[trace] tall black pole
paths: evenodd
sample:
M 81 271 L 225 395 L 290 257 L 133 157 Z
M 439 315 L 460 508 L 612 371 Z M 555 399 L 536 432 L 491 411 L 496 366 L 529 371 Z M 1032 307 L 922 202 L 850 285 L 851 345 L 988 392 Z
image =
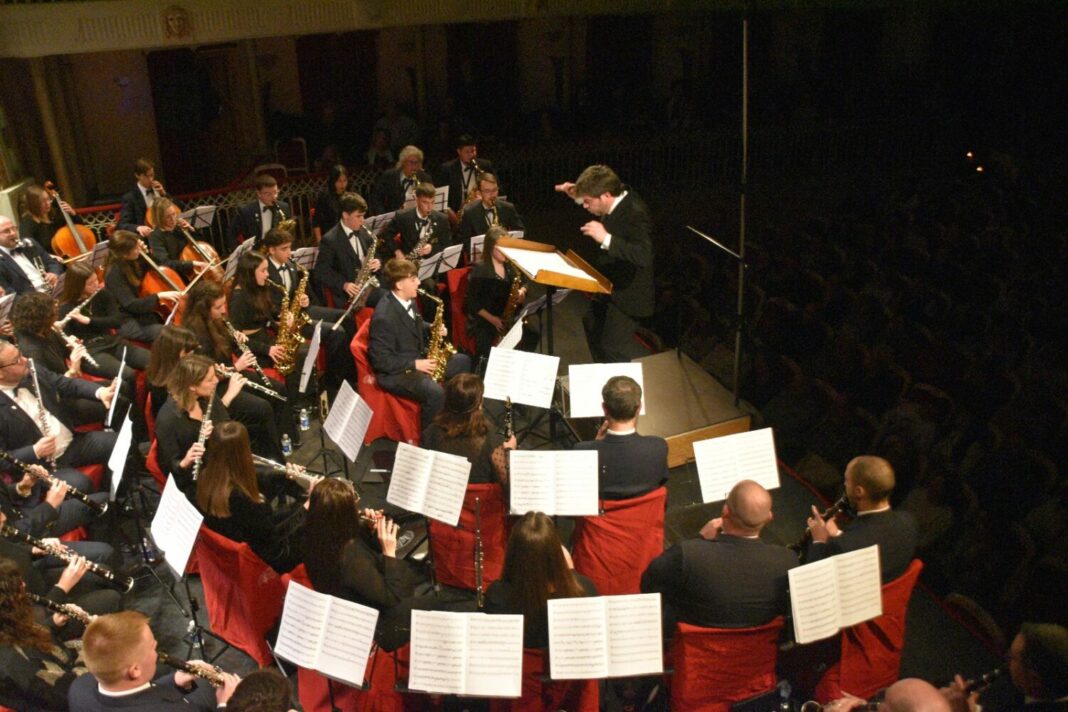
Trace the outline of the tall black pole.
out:
M 737 408 L 740 401 L 740 378 L 742 337 L 744 325 L 744 290 L 745 286 L 746 202 L 748 159 L 748 44 L 749 22 L 747 13 L 743 16 L 742 31 L 742 69 L 741 150 L 740 183 L 739 187 L 740 193 L 738 282 L 733 382 L 734 403 Z

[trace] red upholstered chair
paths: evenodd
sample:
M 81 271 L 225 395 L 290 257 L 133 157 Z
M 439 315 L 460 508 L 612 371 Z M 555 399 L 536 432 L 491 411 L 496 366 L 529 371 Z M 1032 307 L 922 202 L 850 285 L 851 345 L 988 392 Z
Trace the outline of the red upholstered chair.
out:
M 146 460 L 146 468 L 160 487 L 161 491 L 166 484 L 167 478 L 159 462 L 158 449 L 158 441 L 153 438 Z
M 451 328 L 449 333 L 452 343 L 469 354 L 475 353 L 475 340 L 467 333 L 466 322 L 465 301 L 471 267 L 454 269 L 446 273 L 447 283 L 450 296 Z
M 824 703 L 842 696 L 846 692 L 866 699 L 898 680 L 902 650 L 904 643 L 907 607 L 915 584 L 923 567 L 923 562 L 916 558 L 899 578 L 882 585 L 883 614 L 877 618 L 845 629 L 840 633 L 841 647 L 840 659 L 826 670 L 816 688 L 816 699 Z
M 279 575 L 258 557 L 246 543 L 236 543 L 202 526 L 195 549 L 197 556 L 207 609 L 212 632 L 250 656 L 262 667 L 271 666 L 273 658 L 265 638 L 266 634 L 278 619 L 282 610 L 284 589 Z
M 599 708 L 599 680 L 545 680 L 548 670 L 547 656 L 541 648 L 523 648 L 522 696 L 517 699 L 494 699 L 490 701 L 490 712 L 555 712 L 560 709 L 570 712 L 596 712 Z
M 577 518 L 572 539 L 572 553 L 575 569 L 590 578 L 600 595 L 631 594 L 639 593 L 641 576 L 648 564 L 663 551 L 663 534 L 667 488 L 660 487 L 644 495 L 626 500 L 602 500 L 603 516 Z
M 785 619 L 781 616 L 759 627 L 739 629 L 705 628 L 678 622 L 669 655 L 675 673 L 669 680 L 671 692 L 671 709 L 693 712 L 728 712 L 732 704 L 768 692 L 776 686 L 776 667 L 779 635 Z
M 359 328 L 350 346 L 356 363 L 358 378 L 357 390 L 361 398 L 365 400 L 373 412 L 365 438 L 366 445 L 381 437 L 386 437 L 395 441 L 418 445 L 420 437 L 420 421 L 421 405 L 415 401 L 392 394 L 380 388 L 367 356 L 370 324 L 369 318 Z
M 440 584 L 474 591 L 476 587 L 474 558 L 476 525 L 475 518 L 475 498 L 480 499 L 480 537 L 482 541 L 483 561 L 483 590 L 501 576 L 507 544 L 507 509 L 500 484 L 475 484 L 468 486 L 457 528 L 434 520 L 429 520 L 430 546 L 436 581 Z

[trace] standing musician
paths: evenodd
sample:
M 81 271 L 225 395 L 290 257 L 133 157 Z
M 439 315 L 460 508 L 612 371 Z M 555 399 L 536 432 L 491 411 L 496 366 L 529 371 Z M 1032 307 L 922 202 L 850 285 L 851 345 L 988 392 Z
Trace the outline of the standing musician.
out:
M 314 277 L 323 288 L 330 290 L 336 306 L 343 307 L 358 295 L 359 287 L 354 281 L 363 266 L 368 265 L 372 274 L 379 274 L 383 263 L 381 256 L 389 253 L 381 241 L 375 254 L 369 254 L 374 236 L 363 226 L 368 204 L 357 193 L 345 193 L 339 200 L 339 221 L 331 226 L 320 241 L 318 257 L 314 269 Z M 366 291 L 366 306 L 373 307 L 387 291 L 383 286 Z
M 254 239 L 256 247 L 271 228 L 278 226 L 281 221 L 292 217 L 290 205 L 285 201 L 279 199 L 279 189 L 276 179 L 268 174 L 260 174 L 255 181 L 257 200 L 245 204 L 239 207 L 229 227 L 227 235 L 227 251 L 232 252 L 244 239 Z
M 312 230 L 316 244 L 321 243 L 323 234 L 334 226 L 340 218 L 341 214 L 340 200 L 346 193 L 349 181 L 347 170 L 343 164 L 334 164 L 330 170 L 325 189 L 317 196 L 312 219 Z
M 182 260 L 181 253 L 190 243 L 182 232 L 192 230 L 192 226 L 184 219 L 179 217 L 179 208 L 168 198 L 159 198 L 153 203 L 152 210 L 155 226 L 148 238 L 148 242 L 152 258 L 158 265 L 169 267 L 188 279 L 209 266 L 208 262 L 201 260 Z
M 120 230 L 115 232 L 109 240 L 109 253 L 105 270 L 105 287 L 116 299 L 123 313 L 132 323 L 124 323 L 125 337 L 145 342 L 153 342 L 162 327 L 162 319 L 156 312 L 162 300 L 175 306 L 182 296 L 180 291 L 168 290 L 142 296 L 140 292 L 145 275 L 151 268 L 141 257 L 143 244 L 134 233 Z
M 507 235 L 503 227 L 493 227 L 486 232 L 484 246 L 480 261 L 470 272 L 464 307 L 467 317 L 466 328 L 476 342 L 474 357 L 480 364 L 482 359 L 488 359 L 491 348 L 512 325 L 503 321 L 516 278 L 522 283 L 522 275 L 497 247 L 498 240 Z M 540 336 L 539 331 L 534 327 L 525 324 L 519 349 L 530 351 L 536 349 Z M 515 318 L 518 314 L 526 295 L 526 286 L 521 286 L 515 296 L 517 302 L 514 306 L 510 320 Z
M 423 168 L 424 155 L 420 149 L 412 145 L 407 145 L 401 149 L 395 168 L 382 172 L 376 181 L 370 199 L 371 215 L 377 215 L 401 209 L 407 201 L 415 198 L 415 188 L 418 183 L 432 182 L 432 177 Z
M 56 200 L 50 192 L 41 186 L 34 184 L 27 187 L 23 193 L 24 209 L 19 228 L 20 239 L 31 239 L 39 245 L 45 253 L 52 253 L 52 239 L 57 230 L 66 225 L 66 221 L 60 211 L 66 212 L 75 224 L 84 224 L 82 218 L 76 214 L 72 206 L 59 199 L 58 209 L 55 204 Z
M 124 194 L 122 198 L 119 218 L 117 222 L 117 230 L 133 232 L 143 238 L 148 237 L 151 233 L 153 228 L 146 223 L 146 217 L 149 209 L 157 198 L 167 196 L 162 184 L 156 179 L 154 164 L 146 159 L 140 158 L 135 162 L 133 171 L 136 181 L 132 190 Z
M 524 222 L 513 204 L 500 198 L 498 180 L 493 173 L 483 172 L 478 175 L 478 199 L 463 206 L 463 215 L 458 229 L 457 240 L 463 241 L 465 254 L 470 254 L 469 240 L 473 236 L 483 234 L 492 227 L 499 226 L 507 231 L 516 230 L 525 230 Z
M 20 241 L 15 224 L 6 216 L 0 214 L 0 285 L 6 293 L 23 293 L 50 290 L 54 287 L 59 275 L 63 273 L 63 267 L 45 250 L 35 241 Z
M 625 362 L 646 354 L 635 341 L 636 320 L 651 316 L 654 309 L 652 225 L 647 207 L 637 194 L 625 187 L 613 170 L 605 165 L 594 165 L 585 169 L 575 183 L 567 182 L 554 186 L 558 192 L 563 192 L 597 218 L 583 225 L 580 231 L 599 245 L 593 263 L 613 284 L 612 294 L 594 296 L 582 321 L 594 362 Z
M 478 185 L 478 175 L 479 171 L 494 172 L 492 163 L 484 159 L 478 160 L 477 142 L 470 134 L 463 134 L 457 137 L 455 144 L 456 158 L 441 164 L 436 175 L 436 185 L 449 187 L 448 208 L 455 213 L 472 198 L 472 194 Z

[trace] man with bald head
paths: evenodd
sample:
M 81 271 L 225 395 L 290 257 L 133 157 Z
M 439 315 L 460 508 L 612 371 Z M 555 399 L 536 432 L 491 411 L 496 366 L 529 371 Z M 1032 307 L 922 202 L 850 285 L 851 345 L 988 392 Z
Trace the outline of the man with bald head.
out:
M 773 519 L 771 495 L 762 486 L 752 480 L 743 480 L 732 488 L 722 509 L 722 516 L 711 520 L 703 527 L 698 538 L 683 540 L 652 561 L 643 574 L 640 587 L 643 593 L 662 593 L 665 631 L 672 632 L 676 621 L 707 627 L 744 628 L 766 623 L 788 611 L 787 571 L 798 564 L 796 556 L 787 548 L 763 542 L 759 533 Z
M 926 681 L 916 678 L 907 678 L 898 681 L 886 688 L 883 700 L 878 707 L 878 712 L 952 712 L 952 707 L 942 692 Z M 867 701 L 852 697 L 846 697 L 831 702 L 823 707 L 824 712 L 847 712 L 865 705 Z
M 854 458 L 846 467 L 844 478 L 845 496 L 857 516 L 851 523 L 839 529 L 834 520 L 823 520 L 816 507 L 812 508 L 813 516 L 808 519 L 808 526 L 812 533 L 812 541 L 805 554 L 806 563 L 823 559 L 837 554 L 867 548 L 874 544 L 879 546 L 881 576 L 884 583 L 897 578 L 904 572 L 915 555 L 918 539 L 916 523 L 911 513 L 891 510 L 890 497 L 895 485 L 894 471 L 884 458 L 866 455 Z

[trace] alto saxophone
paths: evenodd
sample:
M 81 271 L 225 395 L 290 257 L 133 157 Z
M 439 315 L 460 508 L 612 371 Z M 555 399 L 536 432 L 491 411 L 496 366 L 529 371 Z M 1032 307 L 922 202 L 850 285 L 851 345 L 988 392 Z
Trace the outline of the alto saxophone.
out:
M 443 300 L 431 294 L 420 288 L 419 293 L 436 303 L 436 310 L 434 320 L 431 326 L 431 333 L 426 358 L 436 361 L 435 369 L 431 376 L 433 380 L 439 383 L 443 381 L 448 359 L 457 352 L 456 347 L 444 338 L 441 333 L 443 326 L 444 305 Z
M 518 268 L 515 268 L 515 275 L 510 286 L 510 290 L 506 304 L 500 318 L 506 332 L 511 327 L 518 307 L 522 300 L 521 290 L 522 288 L 522 274 Z
M 420 231 L 417 242 L 413 248 L 405 256 L 407 260 L 418 262 L 421 256 L 420 252 L 427 244 L 432 244 L 436 241 L 436 237 L 432 233 L 433 226 L 429 214 L 426 223 Z
M 303 326 L 310 323 L 310 319 L 301 306 L 303 298 L 307 291 L 309 272 L 300 265 L 296 265 L 302 274 L 301 280 L 291 299 L 284 286 L 274 282 L 268 283 L 283 291 L 283 295 L 279 318 L 276 345 L 282 347 L 283 353 L 282 358 L 276 362 L 277 371 L 286 376 L 295 369 L 297 351 L 304 343 L 305 339 L 300 333 Z
M 380 285 L 378 279 L 373 276 L 371 270 L 371 264 L 379 248 L 380 240 L 378 235 L 372 234 L 372 241 L 370 246 L 365 254 L 365 258 L 353 282 L 357 288 L 357 295 L 352 301 L 357 303 L 366 301 L 370 289 L 376 288 Z

